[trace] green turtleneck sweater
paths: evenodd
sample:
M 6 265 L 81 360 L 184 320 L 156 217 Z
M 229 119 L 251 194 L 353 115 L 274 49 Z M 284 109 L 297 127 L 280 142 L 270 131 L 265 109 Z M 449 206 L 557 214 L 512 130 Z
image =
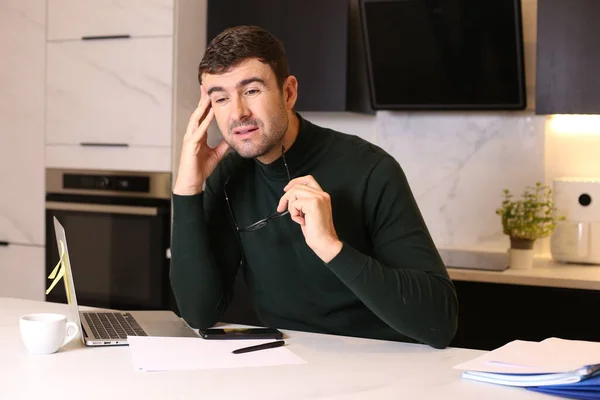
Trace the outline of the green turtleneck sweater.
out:
M 331 198 L 334 226 L 343 246 L 341 252 L 328 263 L 324 263 L 307 245 L 299 225 L 288 216 L 273 220 L 260 230 L 237 233 L 224 196 L 224 181 L 230 176 L 226 189 L 235 219 L 241 228 L 273 213 L 288 181 L 282 157 L 268 165 L 229 152 L 206 182 L 205 190 L 201 194 L 189 196 L 173 195 L 173 209 L 171 283 L 181 316 L 194 328 L 208 328 L 218 322 L 233 296 L 233 284 L 240 265 L 251 294 L 257 315 L 265 326 L 351 336 L 424 343 L 437 348 L 447 347 L 457 330 L 458 303 L 454 287 L 423 220 L 403 171 L 395 159 L 378 147 L 357 137 L 317 126 L 300 117 L 300 128 L 297 138 L 285 156 L 292 178 L 311 174 Z

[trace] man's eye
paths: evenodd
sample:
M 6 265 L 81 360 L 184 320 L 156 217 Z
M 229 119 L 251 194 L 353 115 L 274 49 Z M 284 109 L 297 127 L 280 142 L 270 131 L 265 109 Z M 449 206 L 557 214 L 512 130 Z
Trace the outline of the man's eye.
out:
M 219 98 L 213 101 L 216 103 L 221 103 L 225 101 L 227 99 L 223 98 Z
M 259 93 L 259 90 L 257 89 L 248 89 L 250 90 L 246 91 L 246 95 L 254 95 Z

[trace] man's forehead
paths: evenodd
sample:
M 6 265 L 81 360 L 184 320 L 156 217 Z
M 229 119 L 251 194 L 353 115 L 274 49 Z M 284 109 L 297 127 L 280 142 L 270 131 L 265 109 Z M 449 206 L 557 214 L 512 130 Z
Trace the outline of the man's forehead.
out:
M 204 85 L 210 84 L 214 84 L 234 86 L 240 82 L 250 78 L 259 78 L 265 81 L 269 79 L 272 74 L 270 66 L 255 59 L 246 60 L 236 65 L 221 73 L 212 74 L 208 73 L 202 73 L 202 81 Z

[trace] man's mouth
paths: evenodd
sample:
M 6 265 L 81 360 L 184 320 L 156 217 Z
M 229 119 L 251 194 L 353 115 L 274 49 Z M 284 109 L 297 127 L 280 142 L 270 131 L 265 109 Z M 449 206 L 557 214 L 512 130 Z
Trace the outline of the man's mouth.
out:
M 243 127 L 237 128 L 233 130 L 233 133 L 237 135 L 246 135 L 251 133 L 259 129 L 257 126 L 246 126 L 248 127 Z

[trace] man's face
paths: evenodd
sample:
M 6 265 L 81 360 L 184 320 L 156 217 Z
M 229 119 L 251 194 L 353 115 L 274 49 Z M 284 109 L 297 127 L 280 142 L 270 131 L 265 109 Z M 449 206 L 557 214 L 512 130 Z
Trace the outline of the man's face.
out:
M 210 98 L 216 120 L 224 139 L 230 147 L 243 157 L 248 158 L 260 157 L 271 152 L 280 145 L 288 127 L 288 109 L 284 96 L 284 92 L 278 86 L 276 78 L 270 66 L 255 59 L 247 59 L 226 73 L 220 74 L 203 74 L 202 83 Z

